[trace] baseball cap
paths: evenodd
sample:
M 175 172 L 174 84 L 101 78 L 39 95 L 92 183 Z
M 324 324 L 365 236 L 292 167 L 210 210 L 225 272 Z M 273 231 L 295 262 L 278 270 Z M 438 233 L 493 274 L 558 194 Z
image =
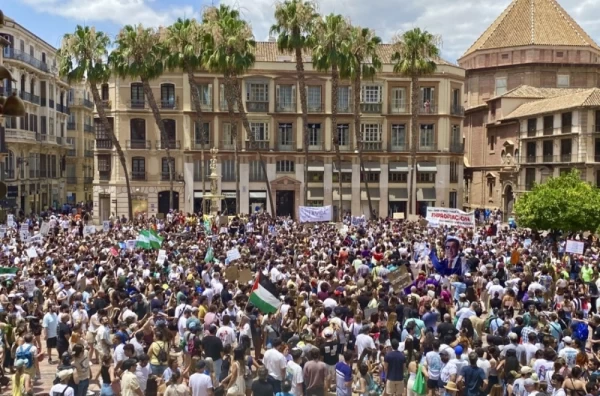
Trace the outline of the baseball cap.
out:
M 458 358 L 461 354 L 462 356 L 463 351 L 463 347 L 461 345 L 457 345 L 454 350 L 455 350 L 455 352 Z
M 522 367 L 520 371 L 523 375 L 532 373 L 532 368 L 528 366 L 523 366 L 525 367 Z
M 567 344 L 569 344 L 573 342 L 572 338 L 568 336 L 567 336 L 563 338 L 563 342 Z
M 330 328 L 326 328 L 323 332 L 323 336 L 327 338 L 333 336 L 333 330 Z

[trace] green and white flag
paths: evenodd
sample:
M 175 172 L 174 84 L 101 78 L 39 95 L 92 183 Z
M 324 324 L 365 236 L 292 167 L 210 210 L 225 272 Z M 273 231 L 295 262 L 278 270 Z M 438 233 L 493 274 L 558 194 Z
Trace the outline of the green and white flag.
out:
M 160 249 L 163 239 L 159 237 L 155 231 L 151 230 L 142 230 L 139 234 L 137 239 L 136 246 L 145 249 Z
M 205 263 L 209 263 L 214 260 L 214 255 L 213 248 L 211 247 L 209 247 L 205 255 L 205 260 L 204 258 Z
M 160 237 L 156 231 L 152 230 L 149 231 L 150 235 L 149 236 L 151 247 L 155 249 L 160 249 L 160 246 L 161 248 L 163 242 L 163 238 Z

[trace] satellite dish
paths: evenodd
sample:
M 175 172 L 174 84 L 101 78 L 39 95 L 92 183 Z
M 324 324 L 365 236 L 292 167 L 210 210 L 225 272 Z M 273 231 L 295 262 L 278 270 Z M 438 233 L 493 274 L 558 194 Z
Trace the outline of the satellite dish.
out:
M 4 199 L 6 197 L 7 193 L 7 187 L 6 183 L 2 182 L 0 182 L 0 199 Z

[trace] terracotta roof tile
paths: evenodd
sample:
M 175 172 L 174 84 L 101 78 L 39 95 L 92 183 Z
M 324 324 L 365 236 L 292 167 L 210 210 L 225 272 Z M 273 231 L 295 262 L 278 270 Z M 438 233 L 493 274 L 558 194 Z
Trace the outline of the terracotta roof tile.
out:
M 592 88 L 588 89 L 563 89 L 563 95 L 551 97 L 526 103 L 520 106 L 508 115 L 502 118 L 504 120 L 522 118 L 542 114 L 553 113 L 564 110 L 585 107 L 600 107 L 600 88 Z
M 522 98 L 539 99 L 543 99 L 560 96 L 570 93 L 578 92 L 588 90 L 584 88 L 583 89 L 571 88 L 541 88 L 525 85 L 521 85 L 509 91 L 508 91 L 503 94 L 488 100 L 492 100 L 500 98 Z
M 555 0 L 514 0 L 475 42 L 465 53 L 462 58 L 478 50 L 535 45 L 550 46 L 568 46 L 591 47 L 600 51 L 600 48 L 594 41 Z

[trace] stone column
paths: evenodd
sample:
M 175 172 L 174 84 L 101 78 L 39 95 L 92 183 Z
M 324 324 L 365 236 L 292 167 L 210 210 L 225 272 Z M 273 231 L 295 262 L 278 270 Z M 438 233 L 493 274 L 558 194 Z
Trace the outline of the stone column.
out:
M 352 174 L 351 193 L 352 191 L 351 212 L 352 216 L 358 216 L 362 215 L 361 189 L 360 172 L 360 165 L 358 162 L 352 164 Z
M 194 163 L 192 157 L 186 156 L 184 157 L 183 172 L 185 190 L 183 196 L 184 194 L 184 209 L 186 213 L 192 213 L 194 209 Z
M 324 163 L 324 177 L 323 181 L 324 193 L 324 203 L 323 201 L 324 206 L 333 204 L 332 188 L 333 184 L 332 176 L 333 174 L 333 163 Z
M 249 166 L 248 162 L 241 162 L 240 165 L 240 209 L 241 213 L 249 213 Z
M 378 214 L 379 212 L 379 217 L 383 217 L 387 216 L 388 211 L 389 191 L 389 164 L 385 163 L 380 163 L 380 178 L 379 182 L 380 196 L 379 207 Z

